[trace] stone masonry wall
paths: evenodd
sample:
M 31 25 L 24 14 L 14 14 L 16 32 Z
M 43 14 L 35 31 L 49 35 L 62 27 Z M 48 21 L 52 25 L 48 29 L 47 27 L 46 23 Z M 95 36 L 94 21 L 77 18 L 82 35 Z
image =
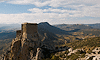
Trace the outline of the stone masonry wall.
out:
M 34 33 L 35 34 L 39 31 L 36 29 L 38 29 L 37 25 L 39 24 L 33 23 L 35 24 L 31 23 L 24 23 L 23 25 L 22 23 L 22 27 L 23 37 L 26 38 L 30 38 L 34 37 Z

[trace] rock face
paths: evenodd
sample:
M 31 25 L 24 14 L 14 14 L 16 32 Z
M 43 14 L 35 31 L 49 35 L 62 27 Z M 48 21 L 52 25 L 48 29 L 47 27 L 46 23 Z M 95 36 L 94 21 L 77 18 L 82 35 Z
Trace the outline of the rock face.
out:
M 41 44 L 38 33 L 37 26 L 39 24 L 33 23 L 35 24 L 31 23 L 26 23 L 22 24 L 22 30 L 18 30 L 16 34 L 16 38 L 14 39 L 13 40 L 11 45 L 11 49 L 9 53 L 8 55 L 8 53 L 6 54 L 5 55 L 3 59 L 1 60 L 38 60 L 42 58 L 40 57 L 44 56 L 40 54 L 42 54 L 42 49 L 38 47 L 42 46 L 41 45 Z
M 41 48 L 37 48 L 36 59 L 37 60 L 41 60 L 41 58 L 44 58 L 42 51 L 42 49 Z

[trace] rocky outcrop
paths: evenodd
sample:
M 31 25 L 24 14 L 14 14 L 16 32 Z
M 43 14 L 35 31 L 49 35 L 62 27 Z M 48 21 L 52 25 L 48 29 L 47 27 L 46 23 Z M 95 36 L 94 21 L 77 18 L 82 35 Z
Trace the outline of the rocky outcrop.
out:
M 42 52 L 42 49 L 38 47 L 42 46 L 41 45 L 41 40 L 39 39 L 39 35 L 37 31 L 37 24 L 28 23 L 24 23 L 23 25 L 22 23 L 22 30 L 18 30 L 16 34 L 16 38 L 12 40 L 10 52 L 8 52 L 5 54 L 4 55 L 2 58 L 2 60 L 37 60 L 42 59 L 40 58 L 44 55 L 41 56 L 40 54 L 42 54 L 41 50 Z
M 44 56 L 42 52 L 42 49 L 41 48 L 37 48 L 36 59 L 37 60 L 42 60 L 40 59 L 44 58 Z
M 39 41 L 35 41 L 28 39 L 17 39 L 12 43 L 11 50 L 11 59 L 16 60 L 30 60 L 34 59 L 35 54 L 36 56 L 37 49 L 40 45 L 40 42 Z

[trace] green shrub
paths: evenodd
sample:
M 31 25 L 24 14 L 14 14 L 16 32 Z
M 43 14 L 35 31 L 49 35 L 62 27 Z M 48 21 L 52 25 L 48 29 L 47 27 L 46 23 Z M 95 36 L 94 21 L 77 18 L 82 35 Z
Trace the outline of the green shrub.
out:
M 54 60 L 59 60 L 59 56 L 55 56 L 53 55 L 51 59 Z

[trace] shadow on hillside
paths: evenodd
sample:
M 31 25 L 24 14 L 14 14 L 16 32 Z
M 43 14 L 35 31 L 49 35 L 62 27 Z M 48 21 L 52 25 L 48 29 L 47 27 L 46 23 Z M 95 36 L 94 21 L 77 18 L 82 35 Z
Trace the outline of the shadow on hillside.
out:
M 68 35 L 70 34 L 66 31 L 56 27 L 49 24 L 50 23 L 45 22 L 44 23 L 40 23 L 38 26 L 38 29 L 41 30 L 45 30 L 49 31 L 49 32 L 54 34 L 58 34 L 63 35 L 61 34 L 65 35 L 63 34 Z
M 73 29 L 75 30 L 67 31 L 68 32 L 76 32 L 80 30 L 81 29 Z

